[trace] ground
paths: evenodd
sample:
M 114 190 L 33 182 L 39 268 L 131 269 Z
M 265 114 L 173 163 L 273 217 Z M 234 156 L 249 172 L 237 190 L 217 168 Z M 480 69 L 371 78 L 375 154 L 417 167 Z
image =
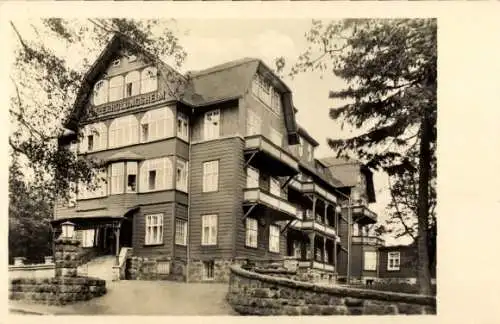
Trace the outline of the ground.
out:
M 228 290 L 228 284 L 204 283 L 184 283 L 165 281 L 127 281 L 111 282 L 107 282 L 108 291 L 105 296 L 88 301 L 65 306 L 30 305 L 19 302 L 9 302 L 12 314 L 27 314 L 31 312 L 44 314 L 67 315 L 174 315 L 237 315 L 225 301 L 225 297 Z

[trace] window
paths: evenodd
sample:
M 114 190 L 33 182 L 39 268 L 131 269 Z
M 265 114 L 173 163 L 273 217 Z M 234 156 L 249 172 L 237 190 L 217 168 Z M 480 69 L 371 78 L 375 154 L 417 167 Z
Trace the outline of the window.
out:
M 138 95 L 140 94 L 141 76 L 139 72 L 137 71 L 132 71 L 127 74 L 125 78 L 125 97 L 129 97 Z
M 127 116 L 121 117 L 114 120 L 111 124 L 109 130 L 109 148 L 124 146 L 138 143 L 138 122 L 137 118 L 133 115 L 129 115 Z
M 281 196 L 281 189 L 279 180 L 276 179 L 272 177 L 270 177 L 270 187 L 269 192 L 273 195 L 279 197 Z
M 123 189 L 124 183 L 124 162 L 118 162 L 120 163 L 115 163 L 111 164 L 111 173 L 110 171 L 111 177 L 111 194 L 121 194 L 125 191 Z
M 400 252 L 388 252 L 388 259 L 387 270 L 390 271 L 399 271 L 400 269 Z
M 221 110 L 217 109 L 205 113 L 204 126 L 204 138 L 205 140 L 209 140 L 219 138 L 220 134 L 220 111 Z
M 107 192 L 106 179 L 106 170 L 99 170 L 95 182 L 92 183 L 89 189 L 87 185 L 80 183 L 78 185 L 77 199 L 89 199 L 101 197 L 106 196 Z
M 203 264 L 203 280 L 213 280 L 214 278 L 214 261 L 204 261 Z
M 109 88 L 109 101 L 114 101 L 122 99 L 124 94 L 124 78 L 121 76 L 116 76 L 110 79 Z
M 165 190 L 173 188 L 173 168 L 171 160 L 168 156 L 163 158 L 153 159 L 144 161 L 141 166 L 140 182 L 140 191 L 143 192 L 159 190 Z
M 86 230 L 82 230 L 82 242 L 81 240 L 82 247 L 92 247 L 94 246 L 95 236 L 95 230 L 93 229 L 90 229 Z
M 149 67 L 145 69 L 144 69 L 141 74 L 141 88 L 140 92 L 142 93 L 146 93 L 154 91 L 158 90 L 157 89 L 158 84 L 157 77 L 157 69 L 153 67 Z
M 188 117 L 183 114 L 178 112 L 177 121 L 177 136 L 182 139 L 186 141 L 189 141 L 189 124 Z
M 176 219 L 176 225 L 175 240 L 175 244 L 180 245 L 187 245 L 187 221 L 180 219 Z
M 261 134 L 261 126 L 262 122 L 261 118 L 257 115 L 257 113 L 251 110 L 248 110 L 247 123 L 247 136 L 256 135 Z
M 280 147 L 281 147 L 282 143 L 282 134 L 278 131 L 272 127 L 270 127 L 270 140 L 276 145 Z
M 137 60 L 137 59 L 136 55 L 129 55 L 128 58 L 129 62 L 133 62 Z
M 273 87 L 270 81 L 259 75 L 255 75 L 252 85 L 252 90 L 253 94 L 266 104 L 274 113 L 279 113 L 281 105 L 281 99 L 280 95 Z
M 177 189 L 182 191 L 187 192 L 188 174 L 188 162 L 184 161 L 179 158 L 177 158 L 176 175 L 176 187 Z
M 312 162 L 313 158 L 313 149 L 312 145 L 308 144 L 306 147 L 306 151 L 307 155 L 306 157 L 308 161 Z
M 156 271 L 157 269 L 157 274 L 161 274 L 168 275 L 170 272 L 170 262 L 166 261 L 158 261 Z
M 248 168 L 247 166 L 247 188 L 259 188 L 259 172 L 258 170 L 254 168 L 249 166 Z
M 106 103 L 108 100 L 108 81 L 106 80 L 100 80 L 95 84 L 93 94 L 93 104 L 96 105 L 100 105 Z
M 137 162 L 127 162 L 127 192 L 129 193 L 133 193 L 137 191 L 137 182 L 136 184 L 137 178 Z
M 117 59 L 112 62 L 112 66 L 115 67 L 119 66 L 121 62 L 120 59 Z
M 218 189 L 219 164 L 218 160 L 213 161 L 203 162 L 203 186 L 202 191 L 204 192 L 208 192 L 217 191 Z
M 153 214 L 151 215 L 146 215 L 146 224 L 145 243 L 146 245 L 163 244 L 163 214 Z
M 258 228 L 258 224 L 256 219 L 250 218 L 246 218 L 246 241 L 245 245 L 249 247 L 257 248 Z
M 93 142 L 94 138 L 93 135 L 89 135 L 87 141 L 88 139 L 88 146 L 87 150 L 90 151 L 92 151 L 94 147 L 94 140 Z
M 360 234 L 359 225 L 356 223 L 355 223 L 351 226 L 353 226 L 352 229 L 353 230 L 352 235 L 355 236 L 359 236 Z
M 82 153 L 103 150 L 107 148 L 107 129 L 105 123 L 97 123 L 95 124 L 89 124 L 84 126 L 82 130 L 82 135 L 81 140 L 79 144 L 79 152 Z
M 270 225 L 269 228 L 269 250 L 270 252 L 279 253 L 280 237 L 280 230 L 279 226 L 275 225 Z
M 217 243 L 217 215 L 213 214 L 215 215 L 203 215 L 202 218 L 202 245 L 216 245 Z
M 365 251 L 364 254 L 364 270 L 371 271 L 375 271 L 377 267 L 377 252 L 373 251 Z
M 173 136 L 173 114 L 172 110 L 168 107 L 163 108 L 151 110 L 145 113 L 141 120 L 141 142 L 146 142 L 169 137 Z

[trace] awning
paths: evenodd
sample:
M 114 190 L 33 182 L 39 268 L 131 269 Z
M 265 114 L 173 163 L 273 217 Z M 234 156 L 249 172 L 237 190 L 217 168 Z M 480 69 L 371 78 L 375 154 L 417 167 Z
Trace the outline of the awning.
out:
M 124 219 L 127 214 L 135 211 L 139 209 L 139 206 L 135 206 L 131 208 L 112 208 L 110 209 L 106 208 L 89 210 L 79 211 L 77 210 L 74 216 L 59 218 L 51 221 L 52 225 L 63 223 L 61 222 L 70 221 L 76 224 L 81 223 L 90 222 L 88 221 L 101 223 L 112 222 L 118 220 Z
M 121 151 L 123 152 L 118 152 L 109 157 L 104 159 L 104 162 L 107 163 L 122 161 L 138 161 L 146 159 L 142 156 L 133 152 L 129 151 Z

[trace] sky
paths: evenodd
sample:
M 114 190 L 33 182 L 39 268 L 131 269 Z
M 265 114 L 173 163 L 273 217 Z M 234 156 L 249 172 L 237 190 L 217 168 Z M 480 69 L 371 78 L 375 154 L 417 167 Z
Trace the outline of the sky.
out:
M 262 59 L 269 67 L 274 68 L 274 59 L 281 56 L 285 59 L 289 67 L 308 46 L 304 34 L 311 28 L 311 20 L 307 19 L 229 20 L 195 20 L 183 19 L 177 21 L 178 35 L 181 44 L 189 54 L 182 68 L 184 72 L 190 70 L 200 70 L 215 65 L 245 57 L 253 57 Z M 344 87 L 345 83 L 330 72 L 321 76 L 318 72 L 307 72 L 294 77 L 283 77 L 284 82 L 292 89 L 294 105 L 299 109 L 296 118 L 298 123 L 308 131 L 320 144 L 315 153 L 317 158 L 331 156 L 336 153 L 329 148 L 326 142 L 328 138 L 340 138 L 354 136 L 349 130 L 342 130 L 338 122 L 329 118 L 329 109 L 341 104 L 327 97 L 330 90 L 337 90 Z M 376 203 L 371 204 L 370 208 L 379 215 L 379 222 L 384 224 L 386 217 L 386 207 L 390 200 L 387 182 L 387 175 L 377 171 L 374 175 L 374 181 L 376 193 Z M 386 244 L 409 243 L 406 239 L 395 240 L 386 236 Z

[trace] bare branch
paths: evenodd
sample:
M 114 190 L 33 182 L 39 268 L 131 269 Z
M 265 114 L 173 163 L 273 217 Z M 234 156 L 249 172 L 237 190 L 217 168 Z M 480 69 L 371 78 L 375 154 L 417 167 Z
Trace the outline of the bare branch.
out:
M 416 238 L 413 233 L 413 230 L 406 224 L 398 206 L 398 202 L 396 200 L 394 193 L 392 189 L 392 185 L 390 179 L 390 177 L 388 177 L 389 192 L 391 193 L 392 200 L 393 200 L 396 211 L 396 217 L 399 219 L 403 226 L 405 230 L 405 234 L 409 235 L 414 241 Z

